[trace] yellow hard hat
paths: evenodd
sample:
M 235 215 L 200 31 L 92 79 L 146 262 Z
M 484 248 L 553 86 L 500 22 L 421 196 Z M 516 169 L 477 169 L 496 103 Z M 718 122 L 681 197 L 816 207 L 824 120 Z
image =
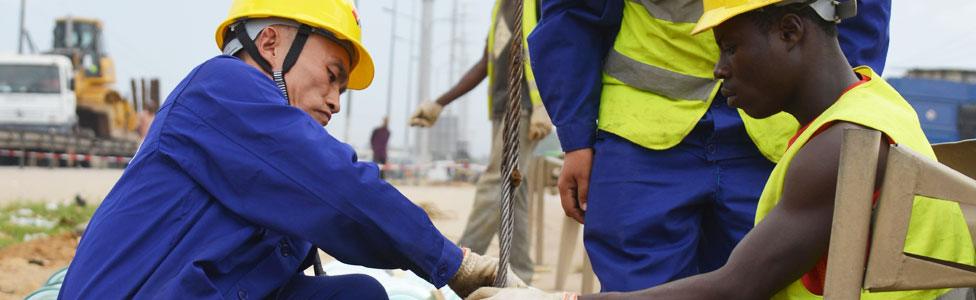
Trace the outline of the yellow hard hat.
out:
M 709 30 L 734 17 L 757 9 L 771 5 L 784 5 L 798 3 L 802 3 L 810 5 L 822 18 L 829 21 L 838 22 L 842 19 L 853 17 L 856 13 L 856 0 L 850 0 L 841 2 L 834 0 L 703 0 L 704 12 L 692 32 L 693 35 Z
M 222 48 L 225 44 L 224 35 L 229 26 L 242 19 L 279 18 L 289 19 L 308 26 L 330 32 L 337 38 L 351 44 L 355 53 L 351 53 L 352 59 L 348 85 L 348 89 L 361 90 L 367 88 L 372 82 L 374 75 L 374 65 L 371 56 L 362 44 L 360 27 L 358 14 L 354 5 L 347 0 L 234 0 L 227 18 L 218 27 L 215 34 L 217 47 Z

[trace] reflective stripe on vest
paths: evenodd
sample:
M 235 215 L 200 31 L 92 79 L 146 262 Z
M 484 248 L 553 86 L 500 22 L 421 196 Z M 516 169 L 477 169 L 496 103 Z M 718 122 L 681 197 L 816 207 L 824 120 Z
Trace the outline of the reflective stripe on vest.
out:
M 542 103 L 541 99 L 531 66 L 527 40 L 528 36 L 538 23 L 537 6 L 536 0 L 523 0 L 522 39 L 524 74 L 527 86 L 530 95 L 531 104 L 536 105 Z M 489 32 L 487 46 L 486 50 L 489 56 L 487 62 L 487 76 L 489 80 L 488 97 L 488 110 L 489 118 L 491 118 L 492 108 L 492 88 L 494 85 L 494 76 L 495 65 L 494 61 L 496 46 L 503 47 L 510 47 L 510 45 L 495 45 L 495 39 L 496 29 L 499 23 L 499 11 L 504 0 L 497 0 L 493 9 L 492 20 L 491 26 Z M 507 66 L 503 66 L 502 70 L 507 70 Z
M 691 36 L 691 32 L 702 13 L 703 5 L 701 0 L 654 1 L 650 0 L 626 0 L 620 30 L 605 63 L 598 125 L 600 129 L 618 135 L 646 148 L 657 150 L 668 149 L 680 143 L 693 129 L 706 112 L 718 91 L 721 82 L 713 77 L 713 69 L 719 57 L 719 51 L 713 35 L 708 33 Z M 775 163 L 786 148 L 786 142 L 799 126 L 793 117 L 783 113 L 761 120 L 752 119 L 739 110 L 749 136 L 764 156 Z
M 860 67 L 855 72 L 868 76 L 871 80 L 845 93 L 830 107 L 812 122 L 785 153 L 770 175 L 757 206 L 756 219 L 757 224 L 778 204 L 782 194 L 787 171 L 793 158 L 820 128 L 836 121 L 845 121 L 881 131 L 897 143 L 929 158 L 935 159 L 935 155 L 920 127 L 916 112 L 894 89 L 868 67 Z M 905 245 L 905 252 L 973 266 L 974 261 L 973 244 L 959 204 L 916 196 Z M 933 299 L 947 290 L 874 293 L 862 293 L 861 299 Z M 822 299 L 808 291 L 798 279 L 772 298 L 777 300 Z
M 696 23 L 703 14 L 703 7 L 701 1 L 691 0 L 673 0 L 663 1 L 641 0 L 631 0 L 631 1 L 640 3 L 647 11 L 651 15 L 658 19 L 676 23 Z
M 674 72 L 651 65 L 645 64 L 620 53 L 613 48 L 608 55 L 605 64 L 606 74 L 632 87 L 647 91 L 653 91 L 663 96 L 674 99 L 685 99 L 706 102 L 712 97 L 714 89 L 719 82 L 713 79 L 696 77 Z

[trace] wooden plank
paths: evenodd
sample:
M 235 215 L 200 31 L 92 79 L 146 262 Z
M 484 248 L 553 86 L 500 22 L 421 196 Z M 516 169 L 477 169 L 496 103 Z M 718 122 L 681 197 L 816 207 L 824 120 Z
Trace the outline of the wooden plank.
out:
M 878 161 L 878 155 L 881 139 L 880 131 L 857 129 L 847 129 L 844 133 L 841 153 L 830 240 L 824 298 L 844 300 L 860 298 L 865 265 L 865 256 L 871 225 L 871 206 Z

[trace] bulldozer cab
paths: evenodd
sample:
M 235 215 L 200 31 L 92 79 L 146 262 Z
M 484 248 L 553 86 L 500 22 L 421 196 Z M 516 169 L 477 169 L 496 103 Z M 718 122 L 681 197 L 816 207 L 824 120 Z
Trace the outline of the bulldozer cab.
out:
M 104 50 L 104 45 L 102 41 L 102 24 L 99 20 L 73 17 L 64 17 L 56 20 L 54 31 L 53 53 L 64 55 L 71 59 L 77 70 L 81 70 L 82 75 L 88 77 L 101 77 L 103 72 L 102 59 L 105 55 Z

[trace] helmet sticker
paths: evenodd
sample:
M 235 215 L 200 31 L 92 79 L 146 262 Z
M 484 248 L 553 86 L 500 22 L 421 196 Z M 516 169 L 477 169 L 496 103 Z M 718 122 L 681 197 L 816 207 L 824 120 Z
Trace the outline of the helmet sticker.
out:
M 360 19 L 358 15 L 357 9 L 353 6 L 351 11 L 356 21 L 356 25 L 361 28 Z

